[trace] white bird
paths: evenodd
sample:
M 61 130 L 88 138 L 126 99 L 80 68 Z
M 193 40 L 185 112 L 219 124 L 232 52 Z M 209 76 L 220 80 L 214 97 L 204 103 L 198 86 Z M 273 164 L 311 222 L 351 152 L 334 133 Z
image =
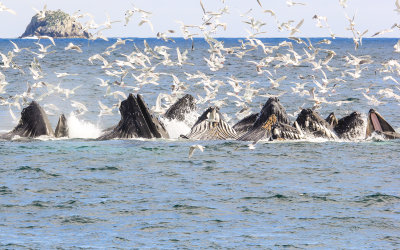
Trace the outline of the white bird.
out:
M 77 109 L 77 112 L 76 113 L 80 115 L 85 113 L 89 111 L 88 110 L 84 104 L 77 101 L 71 100 L 71 106 Z
M 68 76 L 76 76 L 79 74 L 74 74 L 64 73 L 66 72 L 61 73 L 53 72 L 55 73 L 57 78 Z
M 396 0 L 395 5 L 396 5 L 396 9 L 393 10 L 399 14 L 400 14 L 400 4 L 399 0 Z
M 279 86 L 279 82 L 280 82 L 286 79 L 287 77 L 288 76 L 283 76 L 275 80 L 269 77 L 267 77 L 269 80 L 271 84 L 271 88 L 278 88 Z
M 75 45 L 71 42 L 70 42 L 67 47 L 63 48 L 66 50 L 74 50 L 80 53 L 82 53 L 82 52 L 81 48 L 77 45 Z
M 287 0 L 286 3 L 289 7 L 296 5 L 303 5 L 303 6 L 307 4 L 299 2 L 294 2 L 290 0 Z
M 47 50 L 53 45 L 51 44 L 47 46 L 45 46 L 41 44 L 38 42 L 36 43 L 34 44 L 36 44 L 41 48 L 37 49 L 39 50 L 39 52 L 43 53 L 47 53 Z
M 347 6 L 347 0 L 339 0 L 339 4 L 344 8 L 348 7 Z
M 398 84 L 400 83 L 392 76 L 387 76 L 383 78 L 384 81 L 391 80 L 397 83 Z
M 42 39 L 49 39 L 52 43 L 55 47 L 56 46 L 55 42 L 53 38 L 49 36 L 37 35 L 36 35 L 39 40 L 38 41 L 39 44 L 41 38 Z
M 24 50 L 30 50 L 27 48 L 19 48 L 18 45 L 14 43 L 14 42 L 10 40 L 10 41 L 13 45 L 14 47 L 13 51 L 16 53 L 18 53 Z
M 42 11 L 41 9 L 40 11 L 35 8 L 32 9 L 34 10 L 38 13 L 35 15 L 39 16 L 36 18 L 39 20 L 43 20 L 45 17 L 47 9 L 47 4 L 45 4 Z
M 126 10 L 125 15 L 125 22 L 124 26 L 127 26 L 128 22 L 129 24 L 130 19 L 133 15 L 134 14 L 134 10 Z
M 108 85 L 109 81 L 110 80 L 104 80 L 100 78 L 96 78 L 101 81 L 101 84 L 98 86 L 103 87 L 107 87 L 109 84 Z
M 18 120 L 15 115 L 10 106 L 9 108 L 9 112 L 11 116 L 13 121 L 12 121 L 15 125 L 18 121 Z
M 92 64 L 93 64 L 93 60 L 99 60 L 103 62 L 103 64 L 102 68 L 112 68 L 112 63 L 109 63 L 105 58 L 98 54 L 96 54 L 88 58 L 89 62 Z
M 368 96 L 366 93 L 362 93 L 364 97 L 368 100 L 368 104 L 374 106 L 378 106 L 380 105 L 385 103 L 380 101 L 373 95 Z
M 1 58 L 2 56 L 2 60 L 3 64 L 0 66 L 3 68 L 10 68 L 10 64 L 12 63 L 12 58 L 13 60 L 14 55 L 12 51 L 9 51 L 7 55 L 7 56 L 1 53 L 0 54 Z
M 4 4 L 0 2 L 0 12 L 5 11 L 6 11 L 12 14 L 16 15 L 16 12 L 14 10 L 7 8 Z
M 100 101 L 98 101 L 98 103 L 100 107 L 100 109 L 101 109 L 99 114 L 98 116 L 108 115 L 112 115 L 112 112 L 113 108 L 108 107 L 105 105 Z
M 191 158 L 195 150 L 195 149 L 199 149 L 200 151 L 204 152 L 204 146 L 197 144 L 198 145 L 194 145 L 190 146 L 189 151 L 188 159 L 189 158 Z
M 397 53 L 400 53 L 400 40 L 398 40 L 398 42 L 393 46 L 395 50 L 393 50 Z
M 299 32 L 299 28 L 301 27 L 304 22 L 304 19 L 302 19 L 296 26 L 295 28 L 291 28 L 291 31 L 290 36 L 292 36 L 296 33 Z

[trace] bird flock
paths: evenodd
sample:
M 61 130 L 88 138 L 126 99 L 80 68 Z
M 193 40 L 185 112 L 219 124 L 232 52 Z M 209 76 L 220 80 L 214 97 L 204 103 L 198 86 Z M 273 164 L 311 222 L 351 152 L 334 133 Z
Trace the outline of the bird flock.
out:
M 229 23 L 223 22 L 224 18 L 230 11 L 228 1 L 222 0 L 223 8 L 216 10 L 211 10 L 200 0 L 199 7 L 202 17 L 198 24 L 188 24 L 177 20 L 180 30 L 158 31 L 151 22 L 152 12 L 133 6 L 124 12 L 122 20 L 112 20 L 107 13 L 105 22 L 101 24 L 95 23 L 93 14 L 76 12 L 71 16 L 78 20 L 87 20 L 83 24 L 84 30 L 93 33 L 87 41 L 110 40 L 102 34 L 104 30 L 112 29 L 114 24 L 148 26 L 159 42 L 152 44 L 143 39 L 143 44 L 136 44 L 135 40 L 118 38 L 114 43 L 97 53 L 84 51 L 86 47 L 72 40 L 63 49 L 64 53 L 90 54 L 85 63 L 100 72 L 86 83 L 81 83 L 77 86 L 64 86 L 62 79 L 78 76 L 76 72 L 45 71 L 42 66 L 50 54 L 60 53 L 59 42 L 48 36 L 38 36 L 34 47 L 20 48 L 17 41 L 10 41 L 13 50 L 5 51 L 0 48 L 0 106 L 7 108 L 13 123 L 18 122 L 16 112 L 33 100 L 45 103 L 44 108 L 49 115 L 60 115 L 58 103 L 49 103 L 49 97 L 57 95 L 72 108 L 77 116 L 88 113 L 87 102 L 74 100 L 74 96 L 84 84 L 95 84 L 102 92 L 97 100 L 99 117 L 117 114 L 121 101 L 127 98 L 127 93 L 137 93 L 150 88 L 156 90 L 157 96 L 152 111 L 161 115 L 180 97 L 195 90 L 197 104 L 207 107 L 211 105 L 221 107 L 234 103 L 237 110 L 233 116 L 234 120 L 240 120 L 253 112 L 255 98 L 266 98 L 288 94 L 295 95 L 305 101 L 289 115 L 295 117 L 304 105 L 311 105 L 315 111 L 326 105 L 340 106 L 345 103 L 351 103 L 352 99 L 332 100 L 338 88 L 367 74 L 380 74 L 382 81 L 378 83 L 368 83 L 368 87 L 362 86 L 351 90 L 364 97 L 366 102 L 372 106 L 383 105 L 387 99 L 400 105 L 400 92 L 399 83 L 397 79 L 400 75 L 400 63 L 395 56 L 377 64 L 371 55 L 359 53 L 364 37 L 369 34 L 368 30 L 357 30 L 356 15 L 343 17 L 348 23 L 346 29 L 351 32 L 355 49 L 338 58 L 337 54 L 330 46 L 337 38 L 326 17 L 318 14 L 298 20 L 281 20 L 278 13 L 271 9 L 266 9 L 267 1 L 257 0 L 258 9 L 251 9 L 239 15 L 246 28 L 247 36 L 236 41 L 234 46 L 226 46 L 223 40 L 215 37 L 216 31 L 223 31 L 229 29 Z M 327 29 L 331 37 L 315 41 L 299 37 L 304 22 L 314 22 L 317 29 Z M 268 28 L 267 19 L 272 17 L 273 25 L 279 30 L 288 34 L 287 39 L 282 39 L 276 44 L 268 44 L 258 37 L 263 36 Z M 215 72 L 222 71 L 232 63 L 241 64 L 263 82 L 241 77 L 230 71 L 222 77 L 216 77 Z M 9 75 L 28 75 L 32 76 L 22 93 L 12 93 L 13 84 L 7 81 Z M 400 27 L 395 22 L 390 28 L 372 33 L 371 37 L 378 37 L 383 34 L 397 31 Z M 193 58 L 194 51 L 198 49 L 196 43 L 207 42 L 207 49 L 200 54 L 203 58 Z M 285 72 L 295 69 L 302 69 L 296 80 L 289 82 Z M 291 8 L 305 8 L 306 3 L 287 0 L 286 5 Z M 18 14 L 0 2 L 0 14 Z M 180 35 L 189 45 L 184 48 L 176 46 L 176 39 Z M 35 10 L 39 20 L 45 18 L 47 9 L 45 4 L 42 10 Z M 393 47 L 394 56 L 400 53 L 400 39 Z M 19 57 L 31 61 L 24 65 L 16 64 Z M 346 10 L 348 0 L 339 0 L 338 4 Z M 266 19 L 257 18 L 252 14 L 257 11 L 263 13 Z M 47 80 L 50 74 L 61 80 L 55 83 Z M 399 0 L 395 0 L 395 12 L 400 13 Z M 190 157 L 195 148 L 202 150 L 202 146 L 193 146 L 190 150 Z M 202 61 L 204 65 L 199 65 L 193 61 Z M 225 115 L 228 122 L 233 117 Z M 378 84 L 386 87 L 375 88 Z M 283 92 L 282 84 L 287 88 Z M 163 82 L 170 83 L 167 87 Z M 183 74 L 177 75 L 177 70 Z

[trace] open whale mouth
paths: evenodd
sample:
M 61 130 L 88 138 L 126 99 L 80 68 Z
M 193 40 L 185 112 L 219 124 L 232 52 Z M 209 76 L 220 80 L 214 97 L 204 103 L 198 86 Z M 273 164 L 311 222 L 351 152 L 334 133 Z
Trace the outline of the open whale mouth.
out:
M 370 137 L 373 132 L 382 133 L 388 136 L 388 135 L 392 134 L 396 134 L 395 130 L 393 128 L 378 112 L 373 109 L 372 108 L 369 112 L 368 118 L 367 125 L 366 137 Z

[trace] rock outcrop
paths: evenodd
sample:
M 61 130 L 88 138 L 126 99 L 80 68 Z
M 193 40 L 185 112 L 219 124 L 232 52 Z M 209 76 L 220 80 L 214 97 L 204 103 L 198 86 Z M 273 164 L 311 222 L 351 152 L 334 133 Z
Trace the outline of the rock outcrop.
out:
M 49 11 L 45 11 L 45 16 L 44 18 L 37 14 L 32 17 L 31 21 L 27 27 L 25 31 L 19 38 L 37 36 L 49 36 L 55 38 L 88 38 L 92 35 L 84 30 L 83 27 L 77 20 L 61 10 L 53 11 L 47 10 Z

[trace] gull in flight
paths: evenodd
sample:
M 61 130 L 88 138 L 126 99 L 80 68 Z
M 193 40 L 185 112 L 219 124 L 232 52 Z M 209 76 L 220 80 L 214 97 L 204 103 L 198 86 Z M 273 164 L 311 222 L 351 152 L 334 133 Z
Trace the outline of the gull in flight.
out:
M 80 115 L 84 114 L 84 113 L 88 112 L 88 110 L 85 105 L 79 102 L 72 100 L 71 101 L 71 106 L 78 109 L 76 110 L 78 111 L 74 112 Z
M 189 151 L 188 159 L 189 158 L 191 158 L 195 150 L 195 149 L 199 149 L 200 151 L 204 152 L 204 146 L 197 144 L 198 145 L 194 145 L 190 146 Z
M 16 15 L 16 12 L 14 10 L 7 8 L 4 4 L 0 2 L 0 12 L 5 11 L 6 11 L 12 14 Z
M 299 2 L 294 2 L 290 0 L 287 0 L 286 3 L 289 7 L 296 5 L 303 5 L 303 6 L 307 4 Z
M 280 82 L 286 79 L 287 77 L 288 76 L 283 76 L 281 77 L 276 80 L 273 79 L 269 77 L 268 78 L 271 83 L 271 88 L 275 88 L 279 87 L 279 82 Z
M 112 115 L 112 112 L 113 108 L 108 107 L 105 105 L 100 101 L 98 101 L 98 103 L 101 109 L 99 114 L 98 116 L 100 117 L 104 115 Z
M 396 5 L 396 9 L 393 10 L 399 14 L 400 14 L 400 4 L 399 0 L 396 0 L 395 5 Z
M 45 46 L 41 44 L 38 42 L 34 44 L 36 44 L 41 47 L 39 49 L 38 48 L 39 52 L 43 53 L 47 53 L 47 50 L 52 46 L 51 44 L 47 46 Z
M 10 40 L 10 41 L 13 45 L 14 47 L 13 51 L 16 53 L 18 53 L 24 50 L 30 50 L 27 48 L 19 48 L 18 45 L 14 43 L 14 42 Z
M 74 74 L 64 73 L 66 72 L 61 73 L 53 72 L 55 73 L 57 78 L 68 76 L 75 76 L 79 74 Z
M 35 10 L 37 12 L 38 18 L 37 18 L 39 21 L 44 19 L 46 14 L 47 8 L 47 4 L 45 4 L 43 8 L 44 9 L 40 11 L 35 8 L 32 9 Z
M 339 4 L 344 8 L 348 7 L 347 6 L 347 0 L 339 0 Z
M 82 53 L 82 52 L 81 48 L 77 45 L 75 45 L 71 42 L 70 42 L 67 47 L 63 48 L 66 50 L 74 50 L 80 53 Z

